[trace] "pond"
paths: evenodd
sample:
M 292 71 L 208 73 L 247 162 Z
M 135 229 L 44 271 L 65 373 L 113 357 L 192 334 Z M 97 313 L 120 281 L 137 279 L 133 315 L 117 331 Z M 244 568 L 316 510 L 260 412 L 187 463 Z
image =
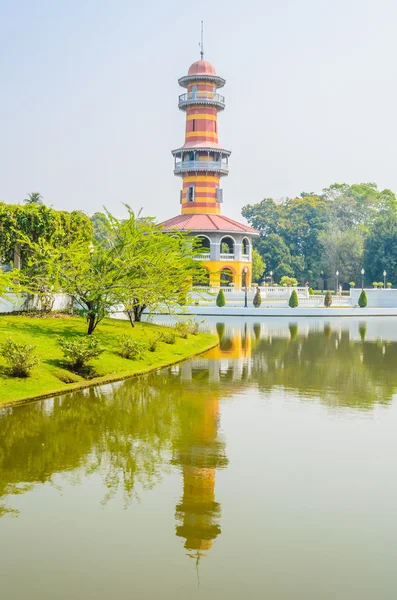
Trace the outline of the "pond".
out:
M 387 318 L 362 320 L 332 319 L 207 320 L 202 326 L 219 333 L 220 346 L 199 357 L 146 376 L 0 411 L 0 587 L 2 600 L 33 600 L 134 598 L 145 599 L 205 598 L 212 599 L 268 598 L 274 600 L 306 599 L 389 600 L 397 597 L 396 559 L 397 511 L 396 459 L 397 455 L 397 320 Z

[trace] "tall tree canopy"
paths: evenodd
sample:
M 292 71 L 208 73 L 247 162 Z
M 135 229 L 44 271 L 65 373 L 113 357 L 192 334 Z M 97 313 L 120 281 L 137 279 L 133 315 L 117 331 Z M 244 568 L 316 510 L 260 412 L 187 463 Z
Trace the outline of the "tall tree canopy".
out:
M 254 243 L 257 249 L 266 263 L 268 272 L 273 271 L 273 277 L 278 282 L 284 275 L 297 277 L 301 282 L 308 281 L 317 286 L 321 279 L 333 281 L 338 270 L 340 283 L 359 279 L 362 266 L 369 272 L 377 271 L 373 276 L 378 281 L 385 267 L 380 268 L 380 263 L 370 266 L 370 256 L 367 249 L 364 256 L 364 246 L 369 247 L 370 241 L 380 235 L 386 235 L 386 223 L 391 215 L 397 215 L 397 201 L 394 193 L 390 189 L 379 190 L 375 183 L 365 183 L 350 185 L 337 183 L 325 188 L 320 195 L 302 192 L 300 197 L 292 198 L 279 202 L 266 198 L 258 204 L 245 206 L 241 212 L 251 225 L 259 230 L 261 235 Z
M 92 238 L 92 225 L 90 219 L 83 213 L 79 211 L 68 212 L 55 210 L 41 204 L 33 203 L 22 205 L 15 205 L 0 203 L 0 262 L 13 262 L 17 251 L 22 267 L 30 250 L 26 244 L 19 244 L 20 236 L 25 236 L 35 243 L 40 239 L 51 240 L 56 244 L 67 245 L 75 241 L 86 241 Z

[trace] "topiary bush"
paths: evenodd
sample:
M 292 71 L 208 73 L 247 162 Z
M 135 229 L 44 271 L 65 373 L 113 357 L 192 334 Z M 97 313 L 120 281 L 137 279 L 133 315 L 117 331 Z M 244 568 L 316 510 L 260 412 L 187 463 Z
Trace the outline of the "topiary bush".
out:
M 387 282 L 387 288 L 391 289 L 392 287 L 392 283 L 391 282 Z
M 143 341 L 134 339 L 133 337 L 127 335 L 123 335 L 118 338 L 120 348 L 119 353 L 122 357 L 131 360 L 139 360 L 143 358 L 147 349 L 147 345 Z
M 70 369 L 78 372 L 83 370 L 88 365 L 89 361 L 97 358 L 104 352 L 104 348 L 99 345 L 99 341 L 91 335 L 86 337 L 81 337 L 73 339 L 59 339 L 59 343 Z
M 220 289 L 217 296 L 216 300 L 216 304 L 218 307 L 222 307 L 226 305 L 226 301 L 225 296 L 223 289 Z
M 366 307 L 368 302 L 367 297 L 365 290 L 362 290 L 362 291 L 359 297 L 358 304 L 360 308 L 362 308 Z
M 327 291 L 324 298 L 324 306 L 328 308 L 332 305 L 332 295 L 330 291 L 331 290 L 327 290 Z
M 11 338 L 7 338 L 0 348 L 0 354 L 5 360 L 8 366 L 8 372 L 11 376 L 23 378 L 29 377 L 32 369 L 38 364 L 39 358 L 34 354 L 35 346 L 23 342 L 19 343 L 15 342 Z
M 314 296 L 314 291 L 310 286 L 308 290 L 309 296 Z
M 356 287 L 355 286 L 355 282 L 354 281 L 350 281 L 352 282 L 349 282 L 349 286 L 352 288 Z
M 293 290 L 290 297 L 289 302 L 289 306 L 292 308 L 298 307 L 298 296 L 296 290 Z
M 260 307 L 262 300 L 260 290 L 261 289 L 257 288 L 253 300 L 253 306 L 256 308 Z

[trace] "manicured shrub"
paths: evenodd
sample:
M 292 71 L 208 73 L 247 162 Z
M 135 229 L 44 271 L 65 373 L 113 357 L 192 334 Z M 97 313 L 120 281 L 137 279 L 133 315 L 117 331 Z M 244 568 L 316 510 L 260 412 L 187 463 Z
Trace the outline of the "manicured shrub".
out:
M 260 307 L 262 300 L 260 290 L 258 287 L 257 289 L 253 299 L 253 306 L 256 308 Z
M 120 349 L 119 353 L 122 357 L 131 360 L 139 360 L 143 358 L 147 349 L 147 345 L 143 341 L 134 339 L 132 336 L 127 335 L 123 335 L 118 338 Z
M 356 287 L 355 286 L 355 282 L 354 281 L 350 281 L 352 282 L 349 282 L 349 286 L 352 288 Z
M 163 332 L 160 340 L 167 344 L 173 345 L 176 341 L 176 334 L 175 334 L 171 332 Z
M 90 336 L 71 339 L 60 339 L 59 344 L 65 357 L 66 361 L 71 369 L 78 372 L 84 369 L 90 361 L 99 357 L 104 352 L 104 348 L 101 347 L 98 340 L 91 335 Z
M 9 338 L 0 346 L 0 353 L 5 360 L 8 366 L 8 372 L 11 376 L 24 378 L 29 377 L 32 369 L 38 364 L 39 360 L 37 356 L 33 353 L 36 347 L 23 342 L 18 343 Z
M 217 296 L 216 300 L 216 304 L 218 307 L 222 307 L 226 305 L 226 301 L 225 296 L 223 289 L 220 289 Z
M 314 291 L 310 286 L 308 290 L 309 296 L 314 296 Z
M 332 305 L 332 295 L 330 291 L 331 290 L 327 290 L 327 291 L 324 298 L 324 306 L 328 308 Z
M 392 283 L 391 282 L 387 282 L 387 285 L 386 283 L 388 289 L 392 288 Z
M 289 306 L 292 308 L 298 307 L 298 296 L 296 290 L 293 290 L 290 297 L 289 302 Z
M 367 296 L 365 290 L 362 290 L 358 302 L 359 307 L 362 308 L 366 307 L 368 302 L 367 300 Z

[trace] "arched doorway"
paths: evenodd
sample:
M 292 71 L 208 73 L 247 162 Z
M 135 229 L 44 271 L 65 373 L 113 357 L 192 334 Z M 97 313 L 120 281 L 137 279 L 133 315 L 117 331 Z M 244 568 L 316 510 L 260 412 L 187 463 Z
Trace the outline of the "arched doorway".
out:
M 226 287 L 231 285 L 234 281 L 234 274 L 232 270 L 231 269 L 226 267 L 226 268 L 222 269 L 220 275 L 220 284 L 222 287 Z

